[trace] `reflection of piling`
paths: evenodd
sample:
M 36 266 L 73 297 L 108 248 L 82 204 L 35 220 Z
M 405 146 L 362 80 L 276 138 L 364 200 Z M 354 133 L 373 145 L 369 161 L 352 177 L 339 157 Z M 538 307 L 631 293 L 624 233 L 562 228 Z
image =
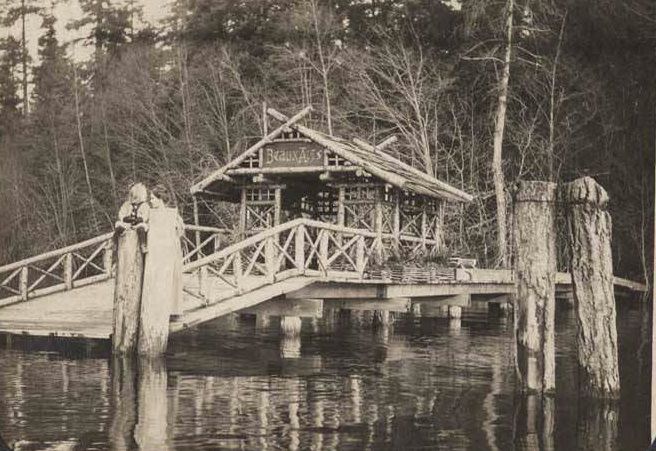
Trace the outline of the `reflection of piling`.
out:
M 282 316 L 280 322 L 280 328 L 282 336 L 292 337 L 300 335 L 302 323 L 301 322 L 301 318 L 296 316 Z
M 300 336 L 302 323 L 300 317 L 294 316 L 284 316 L 280 318 L 280 330 L 281 334 L 280 349 L 282 358 L 300 358 L 301 341 Z
M 516 451 L 550 450 L 554 450 L 554 431 L 555 409 L 555 400 L 551 397 L 542 396 L 535 394 L 521 394 L 515 400 L 514 425 L 514 443 Z
M 111 448 L 118 450 L 128 450 L 136 448 L 136 444 L 133 435 L 136 422 L 136 363 L 132 358 L 124 357 L 114 356 L 111 363 L 112 407 L 113 416 L 111 424 L 111 431 L 110 436 L 112 441 Z
M 141 358 L 138 363 L 138 403 L 137 410 L 138 420 L 135 430 L 135 439 L 141 450 L 149 449 L 165 451 L 170 448 L 167 438 L 167 406 L 168 402 L 167 393 L 167 376 L 165 362 L 161 359 Z
M 567 224 L 571 258 L 571 270 L 577 316 L 578 330 L 577 338 L 580 373 L 580 387 L 587 394 L 597 397 L 619 397 L 620 382 L 619 378 L 616 321 L 611 245 L 611 218 L 606 209 L 608 198 L 607 192 L 590 177 L 584 177 L 566 185 L 564 195 L 567 206 Z
M 516 363 L 520 390 L 540 392 L 555 390 L 555 349 L 554 338 L 556 261 L 554 205 L 556 189 L 556 184 L 547 182 L 520 182 L 517 188 L 514 213 L 515 221 L 514 235 L 515 257 L 515 280 L 517 291 L 517 302 L 515 312 Z
M 585 403 L 580 402 L 577 426 L 577 445 L 576 449 L 586 450 L 609 451 L 617 449 L 618 428 L 619 420 L 619 408 L 616 402 L 612 400 L 593 400 L 587 399 Z
M 390 312 L 386 310 L 374 310 L 372 320 L 372 327 L 375 329 L 381 329 L 389 327 L 390 323 Z
M 114 356 L 111 365 L 111 388 L 113 405 L 111 427 L 112 449 L 122 450 L 139 449 L 149 449 L 166 450 L 170 448 L 167 431 L 168 423 L 167 373 L 164 361 L 160 359 L 141 359 L 137 360 L 127 357 Z

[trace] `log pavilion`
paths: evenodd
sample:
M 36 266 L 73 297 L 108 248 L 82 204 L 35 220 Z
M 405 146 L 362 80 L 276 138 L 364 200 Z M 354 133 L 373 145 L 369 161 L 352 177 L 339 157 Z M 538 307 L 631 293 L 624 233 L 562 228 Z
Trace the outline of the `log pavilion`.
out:
M 283 124 L 267 134 L 267 119 L 264 136 L 243 153 L 193 186 L 195 220 L 198 226 L 198 198 L 227 201 L 239 205 L 238 236 L 244 238 L 297 218 L 307 218 L 352 229 L 363 229 L 380 235 L 381 250 L 385 256 L 393 255 L 408 258 L 424 257 L 443 252 L 444 207 L 446 202 L 470 202 L 472 196 L 405 163 L 382 150 L 397 141 L 393 136 L 375 147 L 358 138 L 349 141 L 328 135 L 298 123 L 310 111 L 309 107 L 290 118 L 269 107 L 266 113 Z

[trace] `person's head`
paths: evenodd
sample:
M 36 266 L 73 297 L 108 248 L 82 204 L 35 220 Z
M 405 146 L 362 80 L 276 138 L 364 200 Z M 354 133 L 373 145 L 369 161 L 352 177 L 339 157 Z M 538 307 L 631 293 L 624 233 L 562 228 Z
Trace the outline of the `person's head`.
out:
M 137 204 L 145 202 L 148 200 L 148 192 L 144 184 L 140 183 L 136 183 L 131 186 L 129 193 L 129 201 L 134 204 Z
M 165 186 L 161 184 L 158 184 L 152 189 L 151 193 L 158 198 L 166 205 L 170 204 L 171 199 L 168 191 Z

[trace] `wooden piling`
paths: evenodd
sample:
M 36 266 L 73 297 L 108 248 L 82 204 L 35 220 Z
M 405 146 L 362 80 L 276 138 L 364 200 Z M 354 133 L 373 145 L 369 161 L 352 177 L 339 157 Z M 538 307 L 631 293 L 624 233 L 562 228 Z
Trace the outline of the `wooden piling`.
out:
M 296 316 L 282 316 L 280 320 L 280 327 L 281 333 L 285 336 L 289 336 L 291 337 L 300 335 L 302 322 L 300 317 Z
M 135 352 L 137 347 L 140 309 L 144 261 L 140 248 L 137 230 L 129 229 L 120 234 L 117 239 L 117 265 L 115 283 L 113 317 L 112 349 L 114 354 L 130 354 Z
M 390 315 L 388 310 L 373 310 L 372 327 L 376 329 L 389 327 L 390 323 Z
M 554 204 L 556 191 L 556 184 L 548 182 L 524 181 L 518 184 L 515 196 L 514 221 L 515 266 L 514 271 L 517 294 L 514 317 L 516 348 L 516 367 L 520 391 L 544 393 L 555 389 L 555 351 L 554 334 L 556 261 Z
M 460 319 L 462 316 L 462 307 L 460 306 L 451 306 L 451 304 L 448 308 L 448 317 L 451 319 Z
M 139 354 L 155 356 L 165 353 L 168 339 L 170 314 L 181 304 L 182 290 L 181 256 L 178 230 L 179 220 L 177 209 L 173 208 L 157 208 L 150 211 L 148 238 L 148 251 L 145 258 L 143 284 L 140 314 L 138 350 Z
M 619 378 L 616 322 L 611 245 L 611 218 L 606 209 L 609 198 L 606 192 L 593 178 L 583 177 L 564 186 L 564 200 L 567 204 L 567 225 L 571 264 L 570 264 L 577 317 L 578 330 L 577 337 L 579 371 L 580 377 L 579 384 L 583 393 L 599 398 L 615 398 L 619 396 L 620 384 Z

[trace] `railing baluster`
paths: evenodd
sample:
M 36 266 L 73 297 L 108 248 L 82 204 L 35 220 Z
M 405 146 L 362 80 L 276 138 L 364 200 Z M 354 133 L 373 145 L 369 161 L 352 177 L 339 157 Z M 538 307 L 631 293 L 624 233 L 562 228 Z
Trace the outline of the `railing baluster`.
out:
M 356 261 L 357 271 L 362 278 L 364 276 L 365 264 L 365 247 L 366 245 L 364 236 L 360 236 L 356 244 Z
M 243 284 L 242 269 L 242 264 L 241 251 L 237 250 L 233 258 L 233 272 L 235 279 L 235 284 L 237 288 L 238 293 L 241 294 L 244 290 Z
M 107 276 L 109 279 L 112 275 L 113 267 L 113 244 L 111 239 L 105 243 L 103 254 L 103 266 L 105 270 Z
M 265 265 L 267 272 L 267 279 L 271 284 L 275 279 L 275 275 L 277 271 L 276 265 L 277 261 L 277 257 L 275 248 L 274 243 L 274 239 L 278 236 L 273 236 L 265 239 L 265 250 L 264 248 Z
M 299 270 L 301 274 L 305 274 L 305 227 L 302 223 L 301 225 L 297 226 L 295 233 L 295 267 Z
M 19 279 L 19 289 L 22 302 L 28 300 L 28 275 L 29 267 L 25 266 L 21 268 Z
M 320 265 L 323 269 L 324 274 L 327 274 L 328 268 L 328 259 L 329 237 L 328 233 L 330 232 L 326 229 L 321 229 L 319 233 L 320 238 L 319 247 L 320 245 L 319 254 L 319 258 L 321 265 Z
M 63 263 L 64 282 L 66 290 L 71 290 L 73 286 L 73 253 L 66 253 Z

